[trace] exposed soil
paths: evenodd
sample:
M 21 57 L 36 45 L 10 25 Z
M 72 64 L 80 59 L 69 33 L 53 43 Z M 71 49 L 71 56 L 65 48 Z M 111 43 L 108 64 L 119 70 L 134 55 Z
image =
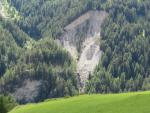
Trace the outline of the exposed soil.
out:
M 4 8 L 2 2 L 0 0 L 0 18 L 7 18 L 4 12 Z
M 88 79 L 90 73 L 92 74 L 101 57 L 102 51 L 101 53 L 100 46 L 100 38 L 101 26 L 106 18 L 107 17 L 107 13 L 103 11 L 90 11 L 85 14 L 81 16 L 74 21 L 70 24 L 63 29 L 65 29 L 65 33 L 60 37 L 60 42 L 64 47 L 67 50 L 77 63 L 77 72 L 79 76 L 80 86 L 80 92 L 82 93 L 84 92 L 86 83 Z

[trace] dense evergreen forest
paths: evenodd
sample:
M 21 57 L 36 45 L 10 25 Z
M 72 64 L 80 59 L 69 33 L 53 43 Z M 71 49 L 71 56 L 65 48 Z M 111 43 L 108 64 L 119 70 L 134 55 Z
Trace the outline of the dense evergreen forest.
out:
M 23 17 L 21 21 L 18 23 L 21 28 L 22 29 L 29 35 L 35 39 L 39 39 L 46 36 L 51 36 L 54 38 L 58 37 L 59 36 L 63 33 L 63 28 L 72 21 L 80 15 L 88 10 L 88 1 L 86 0 L 80 0 L 82 1 L 76 0 L 11 0 L 12 5 L 20 12 Z
M 44 38 L 44 39 L 37 42 L 28 37 L 28 35 L 23 32 L 16 26 L 6 22 L 6 23 L 2 25 L 1 32 L 1 40 L 0 44 L 1 48 L 1 60 L 0 58 L 1 63 L 0 67 L 1 71 L 0 70 L 1 78 L 0 82 L 1 88 L 1 92 L 5 93 L 10 92 L 14 92 L 16 88 L 21 86 L 25 80 L 40 80 L 42 81 L 42 85 L 40 85 L 42 91 L 38 92 L 41 93 L 43 94 L 38 94 L 34 99 L 30 100 L 21 100 L 22 104 L 23 103 L 30 101 L 39 101 L 48 97 L 53 97 L 78 94 L 77 93 L 77 80 L 74 73 L 75 73 L 75 65 L 68 53 L 64 50 L 55 44 L 55 42 L 49 38 Z M 22 37 L 22 40 L 21 38 L 17 39 L 16 37 Z M 17 33 L 14 31 L 16 29 Z
M 149 16 L 150 8 L 150 1 L 148 0 L 116 0 L 116 1 L 111 4 L 112 5 L 108 5 L 104 8 L 109 12 L 110 16 L 107 19 L 103 25 L 101 35 L 102 33 L 101 43 L 100 47 L 104 53 L 100 62 L 96 69 L 93 77 L 89 77 L 90 81 L 87 85 L 87 92 L 98 93 L 121 92 L 143 90 L 149 90 L 150 88 L 149 83 L 150 85 L 150 76 L 149 78 L 150 70 L 150 50 L 149 46 L 150 42 L 150 35 L 149 37 L 150 32 L 149 28 L 150 26 L 149 22 L 150 20 Z
M 10 6 L 11 7 L 15 8 L 19 16 L 19 18 L 13 20 L 10 18 L 5 19 L 1 18 L 0 21 L 0 30 L 1 34 L 0 39 L 0 85 L 0 92 L 3 94 L 10 94 L 15 97 L 18 102 L 23 104 L 29 102 L 36 102 L 41 101 L 47 98 L 68 96 L 72 96 L 78 94 L 78 80 L 76 74 L 76 64 L 68 53 L 63 49 L 56 44 L 53 39 L 55 39 L 61 35 L 64 31 L 63 30 L 64 27 L 76 18 L 90 9 L 89 5 L 89 1 L 85 0 L 80 1 L 78 0 L 25 0 L 7 0 Z M 28 90 L 28 83 L 33 81 L 39 81 L 38 86 L 33 88 L 34 89 Z M 19 88 L 24 89 L 23 93 L 18 96 Z M 36 92 L 36 95 L 32 96 L 32 92 Z M 14 12 L 10 12 L 12 16 Z
M 149 75 L 150 71 L 150 50 L 149 46 L 150 40 L 150 23 L 149 25 L 150 17 L 149 13 L 150 11 L 150 0 L 8 0 L 8 3 L 18 11 L 20 18 L 19 20 L 10 20 L 0 19 L 0 88 L 0 92 L 4 94 L 11 94 L 16 97 L 16 88 L 17 89 L 26 84 L 26 81 L 40 81 L 38 91 L 35 97 L 31 98 L 25 97 L 28 99 L 21 98 L 17 96 L 16 98 L 18 102 L 22 103 L 42 101 L 47 98 L 68 96 L 72 96 L 78 94 L 78 81 L 76 73 L 76 64 L 67 52 L 55 43 L 54 39 L 56 39 L 63 34 L 64 30 L 63 28 L 79 16 L 88 11 L 89 10 L 105 10 L 109 15 L 102 27 L 100 48 L 103 52 L 102 58 L 100 61 L 93 74 L 89 76 L 89 81 L 87 82 L 86 93 L 100 93 L 121 92 L 143 90 L 150 90 L 150 79 Z

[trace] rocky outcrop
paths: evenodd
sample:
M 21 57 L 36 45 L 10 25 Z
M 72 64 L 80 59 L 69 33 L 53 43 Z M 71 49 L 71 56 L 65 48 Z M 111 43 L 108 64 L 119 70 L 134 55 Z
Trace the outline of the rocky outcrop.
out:
M 5 17 L 3 5 L 1 1 L 0 2 L 0 18 L 1 18 Z
M 101 52 L 102 53 L 100 50 L 99 45 L 99 39 L 100 35 L 98 34 L 93 35 L 95 36 L 86 39 L 83 44 L 84 47 L 83 48 L 79 59 L 77 63 L 77 73 L 79 74 L 80 78 L 80 92 L 84 92 L 85 86 L 88 79 L 90 73 L 93 73 L 95 66 L 98 65 L 99 60 L 101 56 Z
M 14 93 L 11 94 L 17 101 L 24 104 L 24 103 L 33 102 L 37 102 L 38 101 L 37 98 L 37 96 L 38 98 L 40 94 L 41 96 L 40 91 L 40 90 L 42 83 L 41 81 L 33 80 L 34 81 L 29 80 L 25 80 L 22 85 L 22 87 L 18 88 L 16 88 Z
M 19 20 L 20 18 L 20 16 L 17 10 L 12 6 L 11 6 L 7 0 L 0 0 L 0 17 L 1 19 L 14 20 Z
M 93 73 L 94 69 L 98 63 L 100 59 L 101 55 L 100 46 L 99 48 L 100 42 L 100 38 L 101 26 L 107 16 L 107 13 L 103 11 L 90 11 L 85 14 L 81 16 L 74 21 L 70 24 L 64 28 L 65 32 L 60 38 L 59 37 L 60 42 L 64 47 L 71 55 L 75 60 L 77 63 L 77 72 L 79 76 L 80 86 L 80 91 L 81 93 L 84 92 L 85 86 L 90 73 Z

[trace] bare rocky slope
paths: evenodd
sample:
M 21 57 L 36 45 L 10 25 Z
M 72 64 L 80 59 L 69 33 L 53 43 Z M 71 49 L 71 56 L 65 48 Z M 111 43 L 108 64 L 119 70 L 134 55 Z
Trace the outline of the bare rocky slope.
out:
M 0 17 L 5 17 L 4 10 L 3 5 L 2 7 L 2 2 L 0 0 Z
M 81 93 L 84 92 L 85 86 L 90 73 L 93 73 L 94 69 L 98 63 L 100 59 L 102 53 L 99 46 L 100 44 L 100 38 L 101 26 L 106 18 L 107 17 L 107 13 L 103 11 L 90 11 L 81 16 L 64 28 L 65 29 L 65 33 L 59 38 L 60 42 L 64 47 L 67 50 L 77 63 L 77 73 L 79 77 L 80 85 L 80 91 Z

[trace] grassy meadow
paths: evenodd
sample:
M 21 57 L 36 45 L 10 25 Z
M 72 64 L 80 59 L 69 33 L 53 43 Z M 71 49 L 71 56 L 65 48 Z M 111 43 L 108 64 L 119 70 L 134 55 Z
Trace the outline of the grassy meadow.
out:
M 150 113 L 150 92 L 139 92 L 137 93 L 128 93 L 118 94 L 96 95 L 85 95 L 68 98 L 66 98 L 47 100 L 44 102 L 36 104 L 31 104 L 20 106 L 18 106 L 9 113 Z

